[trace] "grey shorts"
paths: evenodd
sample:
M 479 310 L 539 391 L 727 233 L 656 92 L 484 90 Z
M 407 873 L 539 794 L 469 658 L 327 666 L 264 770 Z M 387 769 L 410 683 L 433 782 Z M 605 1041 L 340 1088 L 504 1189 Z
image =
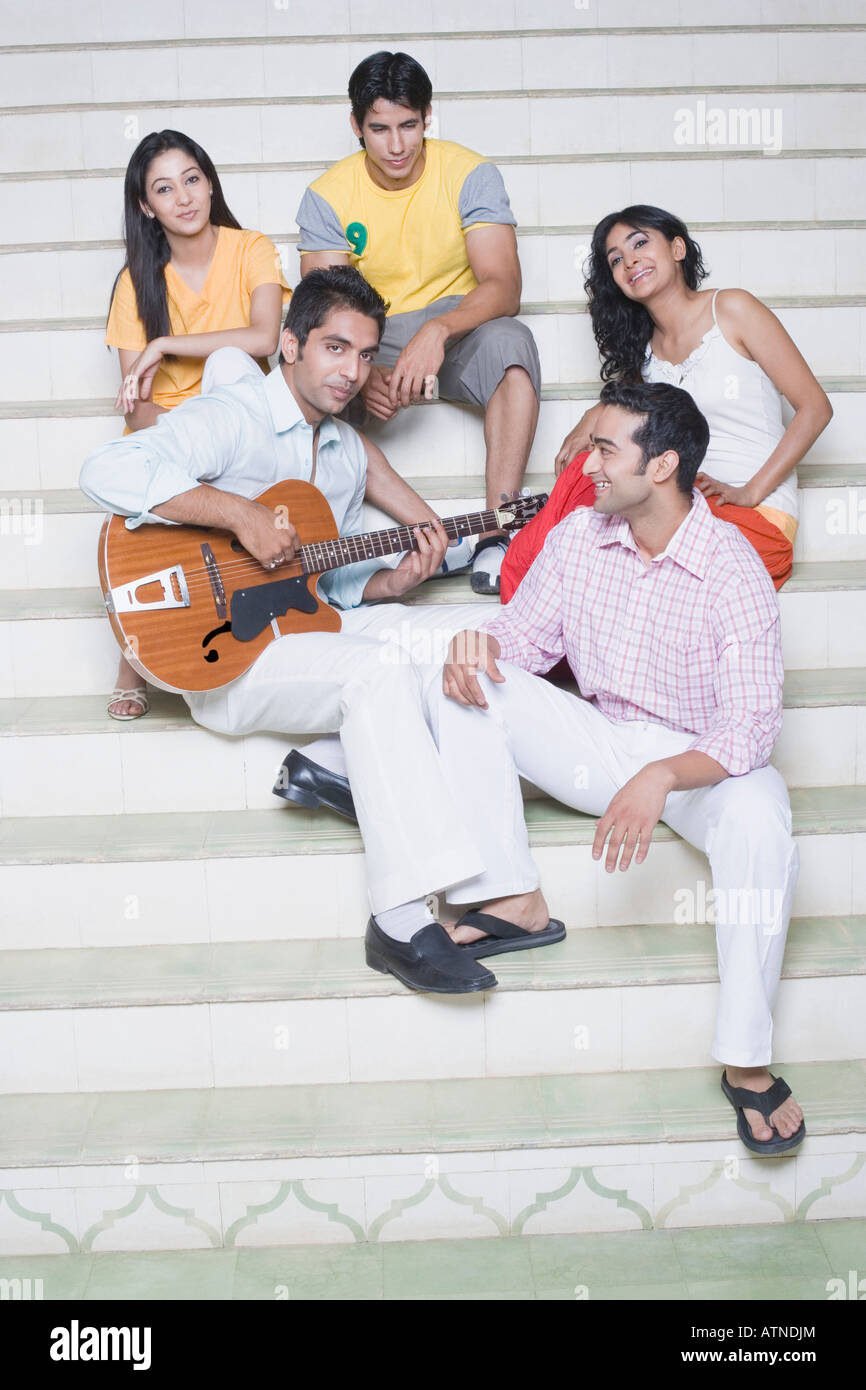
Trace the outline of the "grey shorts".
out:
M 530 329 L 512 317 L 501 317 L 484 323 L 447 347 L 444 360 L 438 375 L 439 395 L 443 399 L 468 403 L 484 408 L 510 366 L 521 366 L 530 376 L 536 395 L 540 399 L 541 372 L 537 348 Z M 400 353 L 412 337 L 425 322 L 450 310 L 460 303 L 461 295 L 443 298 L 424 309 L 388 317 L 375 364 L 388 368 L 395 364 Z

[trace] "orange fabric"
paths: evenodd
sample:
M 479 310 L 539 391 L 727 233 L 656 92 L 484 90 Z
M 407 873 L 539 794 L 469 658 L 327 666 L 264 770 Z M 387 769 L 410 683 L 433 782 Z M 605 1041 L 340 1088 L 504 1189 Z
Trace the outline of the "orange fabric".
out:
M 588 455 L 587 450 L 575 456 L 557 480 L 547 503 L 536 517 L 514 536 L 508 547 L 501 569 L 501 603 L 508 603 L 541 549 L 549 532 L 577 506 L 593 504 L 595 494 L 593 482 L 583 474 L 583 464 Z M 754 508 L 744 508 L 707 499 L 711 512 L 720 519 L 736 526 L 752 545 L 764 563 L 776 589 L 780 589 L 792 572 L 793 544 L 780 529 Z
M 712 513 L 721 520 L 735 525 L 752 545 L 764 563 L 776 589 L 780 589 L 791 575 L 793 560 L 793 546 L 790 540 L 756 508 L 741 507 L 730 504 L 720 505 L 713 499 L 707 498 L 708 504 Z
M 201 292 L 194 291 L 178 276 L 170 262 L 164 267 L 171 334 L 177 336 L 223 331 L 249 326 L 253 291 L 262 284 L 280 284 L 284 308 L 291 294 L 282 272 L 278 252 L 269 238 L 257 231 L 220 227 L 213 259 Z M 105 340 L 108 346 L 142 352 L 147 343 L 129 271 L 125 269 L 120 276 L 110 309 Z M 153 379 L 152 400 L 156 404 L 169 409 L 200 393 L 204 359 L 180 357 L 161 363 Z M 269 371 L 267 360 L 258 362 L 264 372 Z

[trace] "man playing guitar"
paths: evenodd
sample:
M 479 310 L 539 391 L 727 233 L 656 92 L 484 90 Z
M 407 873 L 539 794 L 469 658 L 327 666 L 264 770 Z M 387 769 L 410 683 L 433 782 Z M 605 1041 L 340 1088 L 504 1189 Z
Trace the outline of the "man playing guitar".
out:
M 426 520 L 414 529 L 416 549 L 405 553 L 394 568 L 380 557 L 332 570 L 319 581 L 324 596 L 342 609 L 342 630 L 295 633 L 271 642 L 242 676 L 219 688 L 184 694 L 196 723 L 220 733 L 240 735 L 260 730 L 298 734 L 340 732 L 365 850 L 372 915 L 367 931 L 367 960 L 377 970 L 389 971 L 415 989 L 464 994 L 493 987 L 496 978 L 453 940 L 427 909 L 426 894 L 478 874 L 483 867 L 466 823 L 444 777 L 424 713 L 422 666 L 405 656 L 396 660 L 388 640 L 410 611 L 375 601 L 398 598 L 441 569 L 449 538 L 437 517 L 396 474 L 389 490 L 379 469 L 379 491 L 371 499 L 405 520 Z M 339 267 L 310 273 L 293 294 L 281 336 L 281 364 L 267 377 L 250 376 L 186 402 L 150 428 L 104 445 L 88 457 L 81 472 L 81 489 L 106 509 L 126 517 L 129 531 L 149 522 L 227 529 L 260 566 L 278 573 L 296 557 L 300 539 L 290 519 L 253 499 L 285 478 L 314 482 L 328 501 L 340 536 L 358 533 L 367 479 L 367 458 L 363 443 L 350 426 L 334 419 L 367 379 L 385 323 L 385 303 L 355 269 Z M 411 631 L 430 633 L 430 664 L 435 663 L 434 641 L 479 624 L 478 605 L 412 607 Z M 562 926 L 545 921 L 514 926 L 521 938 L 543 931 L 538 944 L 563 936 Z M 507 923 L 507 902 L 496 909 Z

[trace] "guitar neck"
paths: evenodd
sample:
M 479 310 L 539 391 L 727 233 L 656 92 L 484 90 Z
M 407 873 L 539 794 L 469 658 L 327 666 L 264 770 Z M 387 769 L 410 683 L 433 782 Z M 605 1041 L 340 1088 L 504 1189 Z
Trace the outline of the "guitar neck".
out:
M 389 529 L 337 538 L 301 546 L 298 553 L 305 573 L 321 573 L 364 560 L 399 553 L 418 548 L 418 543 L 411 527 L 404 525 Z M 450 541 L 498 529 L 499 523 L 496 510 L 489 510 L 442 519 L 442 525 Z M 419 522 L 418 527 L 429 529 L 431 522 Z

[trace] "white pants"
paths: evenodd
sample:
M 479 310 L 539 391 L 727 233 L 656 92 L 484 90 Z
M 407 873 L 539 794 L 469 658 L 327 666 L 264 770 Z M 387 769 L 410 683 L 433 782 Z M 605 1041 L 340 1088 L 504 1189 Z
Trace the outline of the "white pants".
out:
M 380 912 L 482 873 L 484 864 L 442 769 L 437 749 L 427 723 L 423 687 L 437 678 L 452 634 L 464 628 L 478 628 L 491 609 L 484 604 L 409 606 L 382 602 L 342 613 L 342 632 L 289 635 L 272 642 L 247 673 L 220 690 L 184 696 L 196 722 L 219 733 L 238 735 L 256 731 L 321 734 L 339 731 L 364 844 L 371 911 Z
M 587 702 L 503 661 L 504 685 L 481 678 L 490 710 L 463 707 L 442 695 L 440 678 L 426 681 L 428 711 L 447 783 L 472 827 L 473 842 L 484 863 L 484 872 L 455 886 L 448 894 L 449 901 L 465 904 L 538 888 L 540 875 L 530 854 L 518 773 L 564 804 L 600 816 L 618 789 L 648 762 L 685 752 L 694 737 L 646 722 L 613 723 Z M 776 769 L 766 767 L 713 786 L 668 794 L 662 819 L 684 839 L 708 855 L 712 871 L 716 913 L 716 936 L 721 987 L 712 1052 L 719 1061 L 738 1066 L 766 1065 L 772 1057 L 772 1015 L 798 867 L 798 852 L 791 835 L 791 814 L 786 788 Z M 633 864 L 628 871 L 638 877 L 641 869 Z

